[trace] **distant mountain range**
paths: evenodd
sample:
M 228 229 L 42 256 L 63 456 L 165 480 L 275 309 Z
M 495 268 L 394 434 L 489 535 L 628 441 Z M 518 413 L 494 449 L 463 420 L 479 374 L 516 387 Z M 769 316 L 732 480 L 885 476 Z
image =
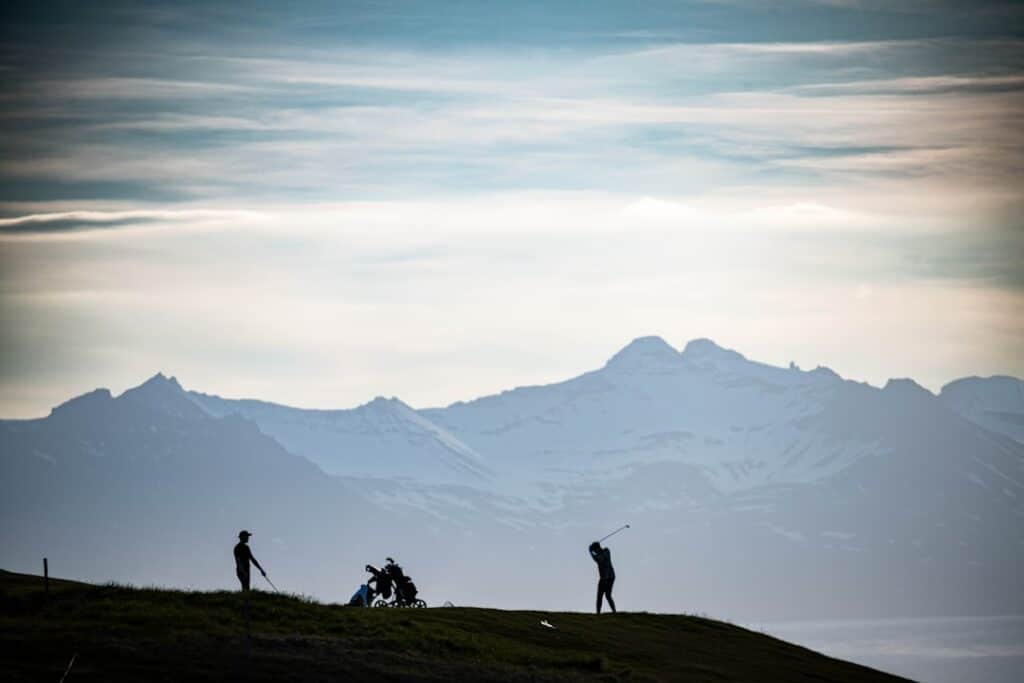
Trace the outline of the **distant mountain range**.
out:
M 882 389 L 843 379 L 829 369 L 780 368 L 758 363 L 705 339 L 690 341 L 681 353 L 657 337 L 634 340 L 599 369 L 553 385 L 520 388 L 443 408 L 416 410 L 396 398 L 379 398 L 351 410 L 303 410 L 255 400 L 234 400 L 188 390 L 160 374 L 116 398 L 102 389 L 68 401 L 43 419 L 0 421 L 1 567 L 29 571 L 44 554 L 69 577 L 207 587 L 231 585 L 230 548 L 236 530 L 253 526 L 255 552 L 291 589 L 343 600 L 362 579 L 361 566 L 390 554 L 404 560 L 429 599 L 510 607 L 590 608 L 594 569 L 584 550 L 588 542 L 625 522 L 633 526 L 613 543 L 620 580 L 616 590 L 629 608 L 752 617 L 867 616 L 1019 613 L 1024 604 L 1024 382 L 1008 377 L 958 379 L 934 395 L 910 380 L 892 380 Z

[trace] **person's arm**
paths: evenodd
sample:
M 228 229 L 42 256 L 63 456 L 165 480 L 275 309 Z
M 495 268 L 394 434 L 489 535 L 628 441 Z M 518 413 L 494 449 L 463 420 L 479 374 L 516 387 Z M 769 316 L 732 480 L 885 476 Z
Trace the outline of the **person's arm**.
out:
M 598 562 L 599 556 L 600 551 L 590 550 L 589 551 L 589 552 L 592 558 L 595 562 Z
M 253 555 L 251 549 L 246 548 L 248 549 L 249 557 L 251 561 L 259 570 L 264 576 L 267 575 L 265 571 Z

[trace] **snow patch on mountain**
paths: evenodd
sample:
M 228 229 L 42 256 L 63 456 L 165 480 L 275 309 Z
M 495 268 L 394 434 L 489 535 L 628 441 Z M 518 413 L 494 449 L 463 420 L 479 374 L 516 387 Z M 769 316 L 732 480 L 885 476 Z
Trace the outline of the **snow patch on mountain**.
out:
M 756 363 L 707 339 L 692 340 L 681 353 L 658 337 L 641 337 L 630 343 L 601 369 L 561 383 L 537 387 L 526 387 L 421 413 L 481 453 L 511 482 L 536 480 L 570 482 L 575 473 L 592 480 L 625 464 L 677 462 L 693 465 L 719 490 L 727 492 L 773 483 L 809 482 L 826 477 L 861 459 L 881 452 L 875 442 L 832 444 L 828 437 L 805 429 L 805 419 L 815 415 L 844 382 L 833 372 L 821 369 L 806 372 Z
M 264 433 L 274 438 L 292 453 L 305 457 L 329 474 L 341 476 L 408 478 L 427 483 L 470 483 L 486 486 L 492 475 L 481 455 L 398 399 L 379 397 L 352 410 L 303 410 L 261 401 L 224 399 L 217 396 L 191 392 L 187 396 L 210 415 L 238 414 L 256 423 Z
M 1008 436 L 1024 444 L 1024 382 L 1017 378 L 1006 376 L 994 376 L 987 378 L 973 377 L 960 379 L 943 386 L 939 397 L 942 402 L 954 411 L 989 430 Z

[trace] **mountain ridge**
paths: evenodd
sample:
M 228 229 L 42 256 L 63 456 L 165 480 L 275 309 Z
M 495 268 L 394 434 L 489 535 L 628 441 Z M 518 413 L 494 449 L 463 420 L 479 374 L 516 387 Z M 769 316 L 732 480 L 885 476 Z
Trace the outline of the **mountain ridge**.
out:
M 803 370 L 765 365 L 699 339 L 679 353 L 660 338 L 639 338 L 601 367 L 557 383 L 516 389 L 436 409 L 415 410 L 397 398 L 377 398 L 352 409 L 314 411 L 190 391 L 162 373 L 115 398 L 102 389 L 74 398 L 37 421 L 0 421 L 0 518 L 4 521 L 0 563 L 15 568 L 46 554 L 94 579 L 124 578 L 119 565 L 144 567 L 154 581 L 220 587 L 232 574 L 217 572 L 219 547 L 242 527 L 255 531 L 261 548 L 288 554 L 284 564 L 313 594 L 338 596 L 331 571 L 303 564 L 301 557 L 328 557 L 332 567 L 349 567 L 346 582 L 360 583 L 359 569 L 375 556 L 407 556 L 422 584 L 467 604 L 579 607 L 570 587 L 590 583 L 591 562 L 580 549 L 612 528 L 632 523 L 615 547 L 634 549 L 617 560 L 636 607 L 654 610 L 692 610 L 785 618 L 842 616 L 988 614 L 1011 607 L 1024 610 L 1024 537 L 1018 522 L 1024 512 L 1024 444 L 976 421 L 1013 410 L 1016 392 L 990 394 L 988 383 L 957 385 L 939 397 L 909 380 L 893 380 L 881 388 L 843 378 L 828 369 Z M 169 542 L 184 556 L 201 547 L 202 561 L 150 566 Z M 665 566 L 680 578 L 673 590 L 663 590 Z M 57 557 L 60 548 L 74 549 L 77 560 Z
M 609 357 L 602 368 L 621 358 L 641 358 L 652 355 L 663 358 L 679 357 L 683 359 L 706 358 L 731 361 L 744 361 L 752 366 L 778 371 L 796 372 L 806 376 L 820 375 L 866 385 L 881 390 L 891 382 L 910 381 L 934 396 L 940 396 L 946 391 L 962 383 L 978 381 L 1007 381 L 1024 386 L 1024 380 L 1010 375 L 1000 374 L 983 377 L 974 375 L 950 380 L 936 393 L 922 386 L 911 377 L 892 377 L 880 386 L 844 377 L 828 366 L 820 365 L 807 371 L 790 362 L 788 368 L 750 359 L 740 352 L 726 348 L 709 338 L 700 337 L 689 340 L 682 350 L 678 350 L 658 335 L 647 335 L 635 338 Z M 299 407 L 267 399 L 250 397 L 230 398 L 219 394 L 192 390 L 187 392 L 225 401 L 249 402 L 301 411 L 323 413 L 345 412 L 365 407 L 377 400 L 397 400 L 417 411 L 435 411 L 503 395 L 514 391 L 548 387 L 565 383 L 599 370 L 600 368 L 564 379 L 546 383 L 520 385 L 494 393 L 454 401 L 442 406 L 427 405 L 418 409 L 397 396 L 385 397 L 379 395 L 351 407 Z M 136 386 L 126 389 L 124 393 L 144 387 L 149 383 L 164 383 L 182 388 L 177 379 L 159 371 Z M 66 403 L 98 391 L 110 393 L 109 389 L 100 388 L 70 399 Z

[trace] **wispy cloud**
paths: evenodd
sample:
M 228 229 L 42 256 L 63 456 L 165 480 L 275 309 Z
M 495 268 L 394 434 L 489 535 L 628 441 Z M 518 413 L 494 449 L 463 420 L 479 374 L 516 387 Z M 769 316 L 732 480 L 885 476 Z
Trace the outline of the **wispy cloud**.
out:
M 189 81 L 154 78 L 101 77 L 103 78 L 83 78 L 68 80 L 45 81 L 37 83 L 35 87 L 43 97 L 54 96 L 60 99 L 77 100 L 119 100 L 123 99 L 138 100 L 189 98 L 201 98 L 216 94 L 233 94 L 258 92 L 262 88 L 244 84 L 193 80 Z
M 4 218 L 0 218 L 0 234 L 56 233 L 60 232 L 133 226 L 161 223 L 199 225 L 241 220 L 254 221 L 262 217 L 259 213 L 251 211 L 202 209 L 184 210 L 161 210 L 141 209 L 125 211 L 73 211 L 33 214 Z
M 790 88 L 792 92 L 821 95 L 844 94 L 927 94 L 961 92 L 1007 92 L 1024 90 L 1024 73 L 1004 75 L 946 75 L 898 78 L 801 85 Z

